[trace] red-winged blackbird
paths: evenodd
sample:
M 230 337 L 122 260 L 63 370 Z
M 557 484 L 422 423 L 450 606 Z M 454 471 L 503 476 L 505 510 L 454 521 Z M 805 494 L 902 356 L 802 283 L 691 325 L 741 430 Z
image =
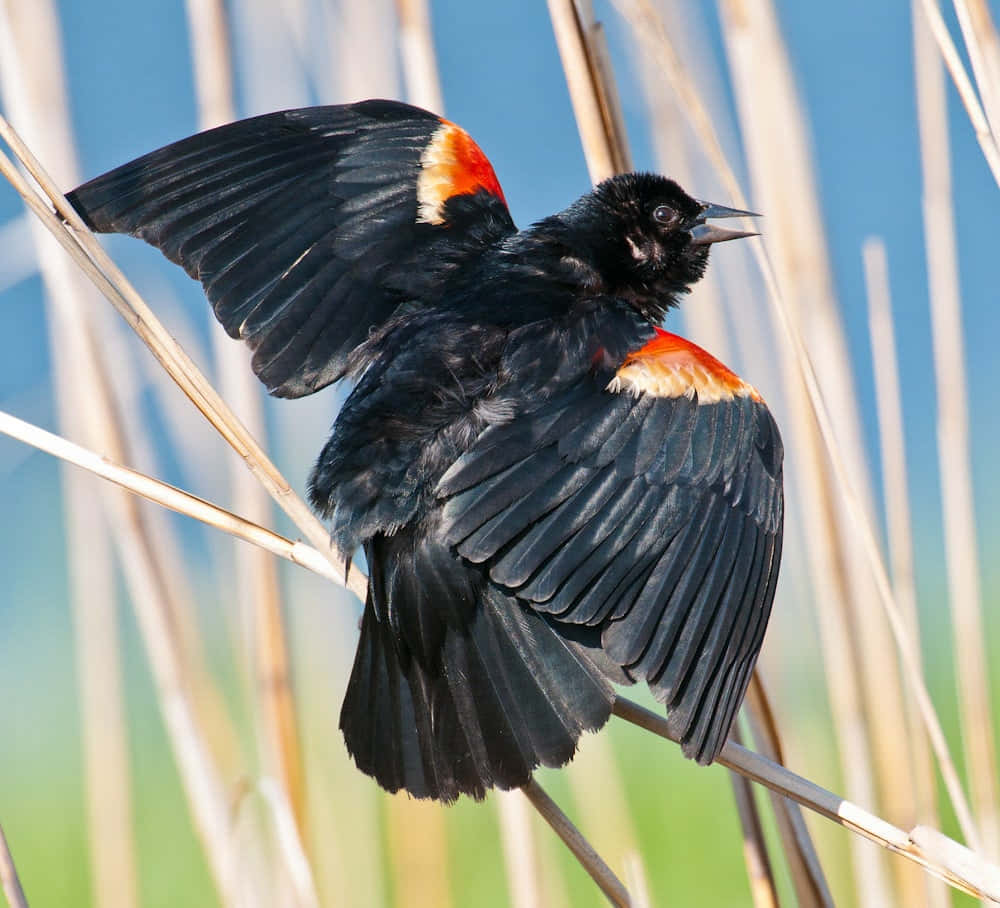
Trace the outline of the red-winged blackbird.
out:
M 339 722 L 352 756 L 385 789 L 445 800 L 523 785 L 538 765 L 561 766 L 572 758 L 581 731 L 599 729 L 611 714 L 614 684 L 645 681 L 667 708 L 669 727 L 687 756 L 710 763 L 724 743 L 762 643 L 778 571 L 782 534 L 782 445 L 773 419 L 757 392 L 705 351 L 657 326 L 705 269 L 710 243 L 748 234 L 705 224 L 707 218 L 748 214 L 694 200 L 663 176 L 632 174 L 611 178 L 561 212 L 518 232 L 491 165 L 466 132 L 429 112 L 379 100 L 269 114 L 224 126 L 162 148 L 77 188 L 68 198 L 93 229 L 141 236 L 201 282 L 222 326 L 251 345 L 256 376 L 278 397 L 301 397 L 347 375 L 356 381 L 309 480 L 310 499 L 345 552 L 364 546 L 370 577 L 358 648 Z

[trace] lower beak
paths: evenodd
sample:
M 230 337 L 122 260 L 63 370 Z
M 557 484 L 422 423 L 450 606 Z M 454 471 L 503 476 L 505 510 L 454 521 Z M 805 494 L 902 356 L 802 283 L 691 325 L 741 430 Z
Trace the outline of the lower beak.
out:
M 695 219 L 693 224 L 688 230 L 693 245 L 704 245 L 746 237 L 759 235 L 756 231 L 740 231 L 704 223 L 708 218 L 759 217 L 756 213 L 731 208 L 711 203 L 701 202 L 702 209 Z

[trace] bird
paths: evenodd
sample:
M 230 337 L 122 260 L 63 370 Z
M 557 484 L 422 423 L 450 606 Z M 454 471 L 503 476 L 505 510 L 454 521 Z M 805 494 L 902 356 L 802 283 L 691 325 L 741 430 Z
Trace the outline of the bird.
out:
M 140 157 L 78 187 L 66 197 L 92 230 L 139 236 L 200 282 L 221 326 L 252 349 L 252 369 L 272 396 L 297 399 L 345 378 L 353 384 L 308 480 L 308 498 L 342 552 L 364 552 L 369 578 L 355 657 L 339 719 L 346 746 L 358 768 L 387 790 L 447 802 L 527 785 L 538 766 L 560 767 L 572 760 L 583 732 L 596 732 L 609 720 L 618 687 L 643 682 L 664 706 L 669 734 L 697 763 L 711 764 L 725 744 L 764 639 L 779 570 L 783 529 L 782 444 L 774 419 L 759 392 L 706 351 L 660 325 L 704 273 L 712 244 L 755 234 L 709 222 L 753 213 L 696 200 L 664 175 L 633 173 L 610 177 L 562 211 L 518 230 L 492 165 L 466 130 L 436 114 L 393 100 L 372 100 L 268 113 L 202 132 Z

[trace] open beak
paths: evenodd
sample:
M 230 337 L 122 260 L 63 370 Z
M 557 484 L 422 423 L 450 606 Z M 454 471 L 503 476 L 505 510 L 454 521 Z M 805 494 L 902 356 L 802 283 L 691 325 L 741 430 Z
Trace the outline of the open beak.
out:
M 759 235 L 754 231 L 740 231 L 705 223 L 708 218 L 756 217 L 761 215 L 752 212 L 735 209 L 707 202 L 699 202 L 703 207 L 688 231 L 693 245 L 700 245 L 709 244 L 731 240 L 739 238 Z

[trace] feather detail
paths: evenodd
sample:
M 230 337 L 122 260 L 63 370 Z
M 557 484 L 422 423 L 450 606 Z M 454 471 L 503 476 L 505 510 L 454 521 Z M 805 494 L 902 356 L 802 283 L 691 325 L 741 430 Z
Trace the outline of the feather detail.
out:
M 627 392 L 637 396 L 644 393 L 654 397 L 697 397 L 700 404 L 711 404 L 731 400 L 735 397 L 749 397 L 761 403 L 761 397 L 755 388 L 743 380 L 708 352 L 685 339 L 657 328 L 657 336 L 638 350 L 629 354 L 606 389 L 616 393 Z
M 442 125 L 436 130 L 423 152 L 420 161 L 421 172 L 417 182 L 418 222 L 439 225 L 446 223 L 445 203 L 456 195 L 471 195 L 482 189 L 506 204 L 502 190 L 490 162 L 480 148 L 464 129 L 446 120 L 442 120 Z

